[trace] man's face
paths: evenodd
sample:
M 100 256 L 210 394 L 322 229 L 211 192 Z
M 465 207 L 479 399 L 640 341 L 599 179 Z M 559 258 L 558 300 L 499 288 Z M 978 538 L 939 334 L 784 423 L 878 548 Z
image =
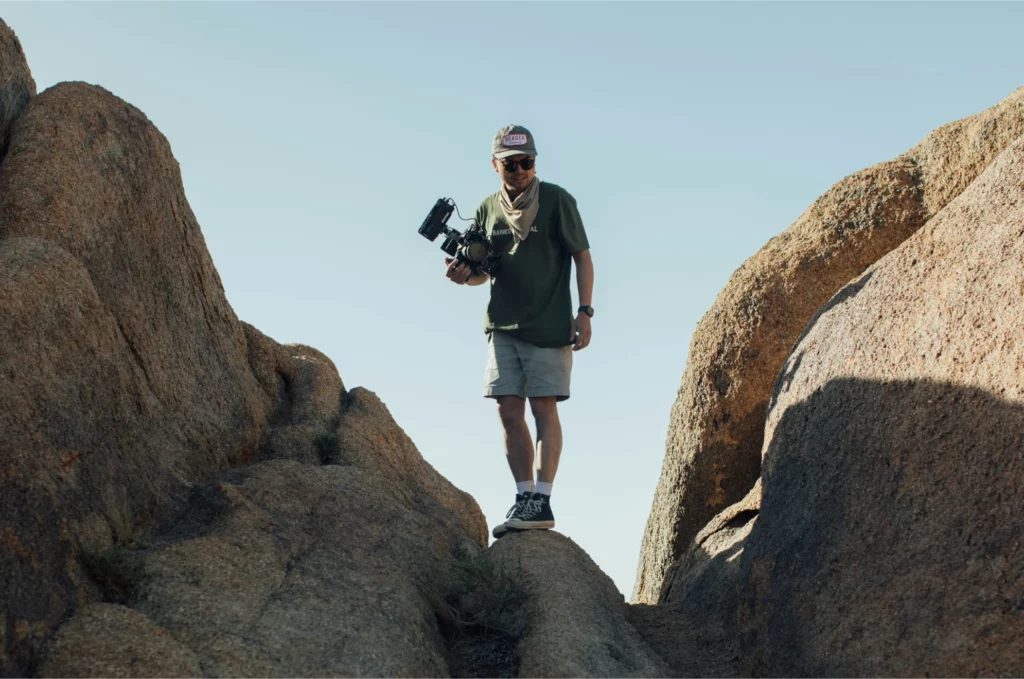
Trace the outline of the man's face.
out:
M 520 154 L 501 159 L 492 159 L 492 163 L 505 185 L 511 190 L 521 192 L 529 185 L 534 178 L 536 171 L 534 164 L 535 157 L 523 154 Z M 523 162 L 528 165 L 530 169 L 524 169 Z

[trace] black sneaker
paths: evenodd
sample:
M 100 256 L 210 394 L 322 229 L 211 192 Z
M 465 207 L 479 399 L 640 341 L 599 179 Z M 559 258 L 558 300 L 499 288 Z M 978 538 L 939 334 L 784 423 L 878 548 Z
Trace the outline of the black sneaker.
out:
M 506 515 L 506 519 L 508 519 L 515 515 L 516 512 L 522 510 L 530 494 L 529 492 L 525 492 L 516 495 L 516 500 L 514 505 L 509 510 Z M 500 538 L 507 532 L 506 523 L 497 525 L 492 531 L 493 538 Z
M 551 529 L 555 526 L 555 522 L 550 503 L 550 496 L 537 493 L 532 493 L 526 500 L 522 509 L 514 513 L 504 525 L 507 530 Z

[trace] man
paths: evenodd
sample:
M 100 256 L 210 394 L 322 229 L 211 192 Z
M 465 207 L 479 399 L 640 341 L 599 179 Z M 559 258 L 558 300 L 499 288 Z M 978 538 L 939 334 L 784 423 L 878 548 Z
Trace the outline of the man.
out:
M 483 230 L 492 246 L 502 253 L 500 266 L 491 278 L 485 273 L 472 274 L 468 266 L 446 257 L 446 277 L 460 285 L 481 285 L 491 280 L 490 297 L 485 318 L 489 347 L 484 396 L 495 399 L 503 429 L 507 461 L 516 482 L 516 500 L 503 523 L 492 530 L 496 539 L 510 530 L 549 529 L 555 526 L 550 500 L 562 446 L 562 434 L 556 403 L 568 399 L 573 352 L 587 347 L 591 339 L 593 268 L 587 238 L 574 198 L 561 187 L 537 180 L 535 162 L 537 152 L 532 134 L 523 126 L 509 125 L 498 131 L 492 143 L 492 165 L 502 181 L 499 191 L 483 201 L 475 214 L 475 227 Z M 573 315 L 570 287 L 571 263 L 575 263 L 579 307 Z M 525 418 L 527 400 L 534 418 L 537 437 L 535 450 Z M 538 476 L 534 482 L 534 459 Z

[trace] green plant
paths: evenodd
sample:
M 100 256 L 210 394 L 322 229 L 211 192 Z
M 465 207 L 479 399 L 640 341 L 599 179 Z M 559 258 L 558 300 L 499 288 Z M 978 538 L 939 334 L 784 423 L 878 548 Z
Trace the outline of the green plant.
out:
M 447 571 L 434 578 L 428 594 L 448 649 L 451 677 L 516 677 L 518 673 L 518 644 L 525 632 L 527 624 L 526 613 L 527 594 L 523 586 L 524 574 L 520 566 L 508 570 L 494 559 L 489 551 L 484 550 L 476 555 L 454 560 Z
M 337 462 L 340 451 L 340 440 L 338 434 L 332 431 L 320 432 L 315 438 L 314 442 L 318 452 L 322 464 L 331 464 Z

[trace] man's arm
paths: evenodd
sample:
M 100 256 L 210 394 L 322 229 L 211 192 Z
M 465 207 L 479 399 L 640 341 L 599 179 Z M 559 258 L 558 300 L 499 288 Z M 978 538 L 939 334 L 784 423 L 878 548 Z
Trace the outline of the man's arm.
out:
M 585 249 L 571 254 L 575 264 L 578 296 L 580 306 L 591 306 L 594 280 L 594 269 L 589 249 Z M 586 313 L 578 312 L 574 324 L 577 335 L 573 348 L 575 352 L 589 345 L 592 333 L 591 328 L 591 319 Z
M 466 282 L 466 285 L 474 286 L 478 286 L 484 284 L 488 282 L 490 278 L 489 274 L 482 272 L 470 275 Z

